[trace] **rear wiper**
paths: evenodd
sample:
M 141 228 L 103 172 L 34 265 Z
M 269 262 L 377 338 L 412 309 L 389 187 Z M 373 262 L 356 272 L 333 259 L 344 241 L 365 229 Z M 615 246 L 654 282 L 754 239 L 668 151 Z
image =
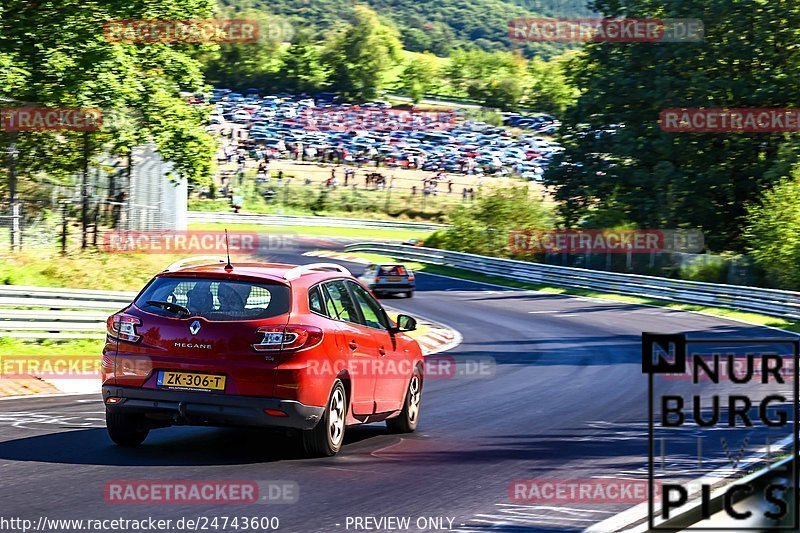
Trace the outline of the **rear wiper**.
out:
M 178 316 L 187 316 L 191 313 L 189 309 L 179 304 L 171 302 L 163 301 L 149 300 L 145 302 L 149 305 L 161 308 Z

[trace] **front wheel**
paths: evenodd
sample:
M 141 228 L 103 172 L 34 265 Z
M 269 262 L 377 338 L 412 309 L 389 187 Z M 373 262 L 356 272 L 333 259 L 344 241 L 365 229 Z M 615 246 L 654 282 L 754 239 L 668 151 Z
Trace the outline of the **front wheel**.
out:
M 113 413 L 106 410 L 106 416 L 107 430 L 110 437 L 117 445 L 128 447 L 134 447 L 139 445 L 145 440 L 149 433 L 149 429 L 140 416 L 121 413 Z
M 334 385 L 327 405 L 322 418 L 312 430 L 303 430 L 302 437 L 304 450 L 308 456 L 317 457 L 327 457 L 335 455 L 340 450 L 344 437 L 347 408 L 347 401 L 344 387 L 341 381 L 337 380 Z
M 409 433 L 414 432 L 418 424 L 421 404 L 422 378 L 419 368 L 415 370 L 410 380 L 403 408 L 399 416 L 385 420 L 390 433 Z

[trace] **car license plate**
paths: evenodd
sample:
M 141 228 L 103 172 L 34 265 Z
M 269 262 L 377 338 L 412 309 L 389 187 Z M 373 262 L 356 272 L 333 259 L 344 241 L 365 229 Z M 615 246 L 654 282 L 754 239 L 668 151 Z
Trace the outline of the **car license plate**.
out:
M 167 371 L 161 371 L 158 373 L 157 384 L 160 387 L 187 390 L 216 391 L 225 391 L 226 377 L 223 376 L 204 374 Z
M 402 280 L 402 278 L 400 277 L 389 277 L 388 280 L 390 282 L 398 282 Z

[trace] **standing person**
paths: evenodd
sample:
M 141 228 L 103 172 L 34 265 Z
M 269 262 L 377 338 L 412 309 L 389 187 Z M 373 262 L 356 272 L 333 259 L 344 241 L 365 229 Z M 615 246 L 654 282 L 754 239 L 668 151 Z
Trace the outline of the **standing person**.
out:
M 452 193 L 453 185 L 453 181 L 452 177 L 449 177 L 447 181 L 448 185 L 448 194 Z
M 344 174 L 344 186 L 347 188 L 350 175 L 350 173 L 349 169 L 345 169 Z
M 332 167 L 334 168 L 331 168 L 331 179 L 336 179 L 336 167 Z

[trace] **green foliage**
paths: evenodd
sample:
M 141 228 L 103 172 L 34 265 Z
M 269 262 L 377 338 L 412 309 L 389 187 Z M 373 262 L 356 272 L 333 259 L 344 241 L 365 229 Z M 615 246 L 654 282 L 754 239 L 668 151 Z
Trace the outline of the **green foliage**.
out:
M 795 82 L 800 62 L 800 48 L 794 46 L 800 24 L 800 4 L 793 2 L 741 2 L 737 0 L 665 0 L 599 0 L 594 4 L 603 15 L 663 18 L 699 18 L 705 23 L 705 41 L 646 45 L 638 43 L 589 43 L 567 66 L 568 77 L 581 93 L 577 103 L 565 117 L 562 141 L 566 151 L 544 176 L 561 205 L 560 214 L 565 225 L 577 225 L 591 210 L 615 202 L 639 228 L 686 227 L 703 228 L 710 249 L 742 251 L 746 247 L 742 235 L 746 220 L 746 204 L 754 202 L 776 177 L 768 174 L 788 136 L 778 133 L 668 133 L 661 130 L 658 121 L 661 110 L 669 108 L 792 108 L 800 104 L 800 86 Z
M 318 47 L 310 41 L 307 33 L 303 32 L 298 35 L 293 43 L 286 51 L 275 85 L 286 87 L 297 93 L 314 93 L 326 85 L 329 72 L 322 63 Z
M 412 59 L 407 62 L 400 79 L 400 85 L 406 95 L 412 98 L 414 104 L 417 104 L 425 94 L 432 92 L 436 86 L 437 65 L 435 56 L 429 53 L 425 53 Z
M 586 0 L 440 0 L 434 2 L 421 2 L 417 0 L 366 0 L 360 4 L 347 0 L 222 0 L 223 5 L 252 8 L 284 16 L 297 27 L 307 28 L 312 31 L 316 40 L 324 38 L 329 32 L 341 29 L 354 20 L 359 5 L 366 5 L 378 12 L 388 25 L 398 28 L 404 48 L 417 52 L 429 52 L 445 57 L 457 48 L 476 47 L 486 51 L 507 50 L 521 50 L 528 58 L 537 55 L 547 58 L 562 52 L 567 46 L 553 43 L 524 43 L 512 41 L 508 34 L 509 19 L 541 16 L 576 17 L 592 16 Z
M 726 283 L 728 280 L 728 271 L 732 257 L 728 256 L 706 254 L 704 255 L 699 255 L 681 265 L 679 275 L 680 279 L 695 281 L 715 283 Z
M 565 66 L 574 55 L 574 52 L 568 52 L 562 57 L 554 58 L 550 61 L 545 61 L 538 57 L 531 60 L 528 65 L 529 87 L 527 97 L 524 102 L 526 106 L 549 113 L 560 114 L 564 112 L 566 108 L 574 104 L 579 94 L 578 90 L 570 83 L 566 76 Z
M 280 56 L 282 39 L 291 37 L 287 31 L 273 31 L 289 26 L 282 19 L 259 10 L 247 9 L 240 10 L 226 9 L 219 15 L 225 17 L 256 20 L 259 28 L 259 37 L 256 43 L 228 43 L 220 45 L 215 52 L 203 58 L 206 63 L 206 72 L 209 79 L 222 86 L 261 87 L 276 78 L 276 73 L 281 66 Z
M 195 181 L 207 175 L 213 140 L 204 131 L 201 118 L 179 97 L 180 90 L 199 90 L 203 84 L 200 63 L 192 56 L 212 50 L 213 46 L 123 43 L 106 41 L 103 30 L 104 21 L 120 19 L 199 19 L 213 16 L 213 0 L 155 0 L 142 4 L 119 1 L 87 2 L 80 0 L 48 0 L 34 3 L 18 0 L 9 0 L 2 5 L 0 32 L 0 94 L 16 101 L 15 105 L 37 105 L 59 107 L 88 107 L 102 109 L 104 119 L 101 131 L 88 134 L 69 132 L 21 132 L 14 135 L 20 154 L 17 164 L 18 174 L 23 181 L 45 175 L 52 181 L 68 183 L 83 164 L 85 145 L 90 156 L 105 150 L 124 155 L 136 144 L 153 141 L 164 156 L 172 160 L 179 173 Z M 5 132 L 3 142 L 9 142 L 10 134 Z
M 542 201 L 524 187 L 495 188 L 478 198 L 472 205 L 456 207 L 450 214 L 451 227 L 444 231 L 438 232 L 426 240 L 426 245 L 457 251 L 500 257 L 510 256 L 509 241 L 509 233 L 513 230 L 541 229 L 550 227 L 552 223 L 548 212 Z
M 332 89 L 351 99 L 370 100 L 378 97 L 378 90 L 382 88 L 384 75 L 399 59 L 402 47 L 394 30 L 381 24 L 376 13 L 363 5 L 354 7 L 355 23 L 339 34 L 332 37 L 329 45 L 323 53 L 323 61 L 329 66 L 331 73 L 330 83 Z
M 750 254 L 766 273 L 767 282 L 776 287 L 800 290 L 800 166 L 793 173 L 792 177 L 781 181 L 771 190 L 765 192 L 760 203 L 754 203 L 749 206 L 746 236 Z

